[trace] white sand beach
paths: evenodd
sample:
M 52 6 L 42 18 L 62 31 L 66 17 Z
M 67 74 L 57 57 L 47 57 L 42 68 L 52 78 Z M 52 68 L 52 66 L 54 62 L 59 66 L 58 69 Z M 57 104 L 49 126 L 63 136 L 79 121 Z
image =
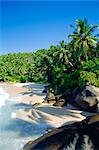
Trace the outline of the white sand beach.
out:
M 44 89 L 44 85 L 40 84 L 28 83 L 17 83 L 15 84 L 7 84 L 8 88 L 9 87 L 6 91 L 7 93 L 16 95 L 20 97 L 20 105 L 26 104 L 25 105 L 29 106 L 28 108 L 24 109 L 20 109 L 13 113 L 12 116 L 18 119 L 24 120 L 24 121 L 36 124 L 40 124 L 42 127 L 42 125 L 46 126 L 59 127 L 65 124 L 69 124 L 76 121 L 80 121 L 86 118 L 86 116 L 88 116 L 92 115 L 92 113 L 84 112 L 70 105 L 65 106 L 61 108 L 56 107 L 50 105 L 52 104 L 42 103 L 44 100 L 44 96 L 45 98 L 46 94 L 42 93 L 43 87 Z M 40 103 L 39 104 L 38 106 L 31 106 L 36 103 Z

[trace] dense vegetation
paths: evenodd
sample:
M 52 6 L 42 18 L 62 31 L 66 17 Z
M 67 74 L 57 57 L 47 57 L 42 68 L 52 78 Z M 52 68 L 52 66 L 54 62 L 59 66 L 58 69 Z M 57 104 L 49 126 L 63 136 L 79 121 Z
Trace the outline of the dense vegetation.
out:
M 99 56 L 99 42 L 98 33 L 97 35 L 93 35 L 94 30 L 98 27 L 97 25 L 93 26 L 88 24 L 86 19 L 82 19 L 84 20 L 77 20 L 76 25 L 76 27 L 72 25 L 70 26 L 74 29 L 73 33 L 68 36 L 70 38 L 70 42 L 66 42 L 62 41 L 56 47 L 55 45 L 51 46 L 48 50 L 44 49 L 31 53 L 20 53 L 16 54 L 16 53 L 4 55 L 0 56 L 0 80 L 3 81 L 26 82 L 37 82 L 50 83 L 50 84 L 55 91 L 56 93 L 63 92 L 68 89 L 71 88 L 71 89 L 79 85 L 79 86 L 83 87 L 86 83 L 89 83 L 98 87 L 99 87 Z

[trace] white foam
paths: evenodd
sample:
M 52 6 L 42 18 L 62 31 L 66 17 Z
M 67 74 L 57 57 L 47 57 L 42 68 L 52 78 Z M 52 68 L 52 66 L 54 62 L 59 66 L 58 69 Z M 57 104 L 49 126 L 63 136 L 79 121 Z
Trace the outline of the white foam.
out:
M 16 113 L 14 112 L 11 113 L 11 118 L 14 118 L 12 119 L 16 118 Z
M 9 94 L 4 91 L 2 87 L 0 87 L 0 109 L 4 104 L 5 106 L 5 101 L 8 99 L 9 95 Z

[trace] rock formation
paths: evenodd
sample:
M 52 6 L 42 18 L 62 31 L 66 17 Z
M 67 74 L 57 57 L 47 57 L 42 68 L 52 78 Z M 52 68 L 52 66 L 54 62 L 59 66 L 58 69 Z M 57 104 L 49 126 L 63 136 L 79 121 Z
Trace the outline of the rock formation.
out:
M 34 141 L 30 141 L 25 145 L 23 149 L 26 150 L 99 150 L 99 114 L 92 116 L 87 118 L 81 122 L 77 122 L 70 125 L 66 125 L 59 128 L 55 129 L 52 131 L 39 138 Z
M 86 86 L 83 90 L 79 92 L 75 98 L 75 101 L 79 108 L 80 107 L 82 110 L 92 112 L 97 112 L 98 110 L 98 104 L 99 102 L 98 97 L 97 99 L 99 93 L 96 93 L 94 89 L 93 91 L 93 87 L 90 85 L 88 86 Z

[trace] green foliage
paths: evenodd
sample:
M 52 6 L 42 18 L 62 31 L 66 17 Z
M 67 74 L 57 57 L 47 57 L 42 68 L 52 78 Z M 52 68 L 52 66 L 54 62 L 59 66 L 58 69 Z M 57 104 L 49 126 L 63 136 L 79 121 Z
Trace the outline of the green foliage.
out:
M 23 76 L 25 75 L 21 76 L 20 77 L 20 82 L 23 83 L 27 82 L 28 80 L 28 76 L 27 75 Z
M 94 60 L 90 60 L 86 62 L 82 65 L 82 71 L 80 73 L 80 77 L 86 82 L 92 83 L 91 84 L 96 86 L 99 87 L 99 58 L 95 58 Z
M 37 52 L 33 53 L 20 53 L 14 54 L 16 53 L 4 55 L 0 56 L 0 81 L 4 81 L 19 82 L 35 82 L 39 81 L 42 75 L 38 74 L 36 74 L 37 71 L 38 65 L 41 61 L 42 55 L 44 54 L 45 50 L 38 50 Z
M 99 38 L 96 38 L 98 37 L 92 35 L 93 31 L 97 28 L 97 25 L 93 26 L 88 24 L 86 19 L 82 19 L 84 20 L 77 20 L 77 23 L 75 28 L 72 24 L 71 26 L 74 30 L 73 34 L 69 35 L 70 38 L 71 36 L 71 41 L 66 43 L 67 42 L 61 41 L 58 46 L 52 45 L 47 51 L 46 49 L 42 49 L 32 53 L 19 53 L 15 54 L 15 53 L 0 56 L 0 81 L 22 82 L 33 82 L 46 83 L 50 83 L 50 85 L 55 91 L 55 93 L 62 93 L 69 89 L 73 89 L 78 86 L 83 87 L 87 83 L 89 83 L 98 87 L 99 87 Z

